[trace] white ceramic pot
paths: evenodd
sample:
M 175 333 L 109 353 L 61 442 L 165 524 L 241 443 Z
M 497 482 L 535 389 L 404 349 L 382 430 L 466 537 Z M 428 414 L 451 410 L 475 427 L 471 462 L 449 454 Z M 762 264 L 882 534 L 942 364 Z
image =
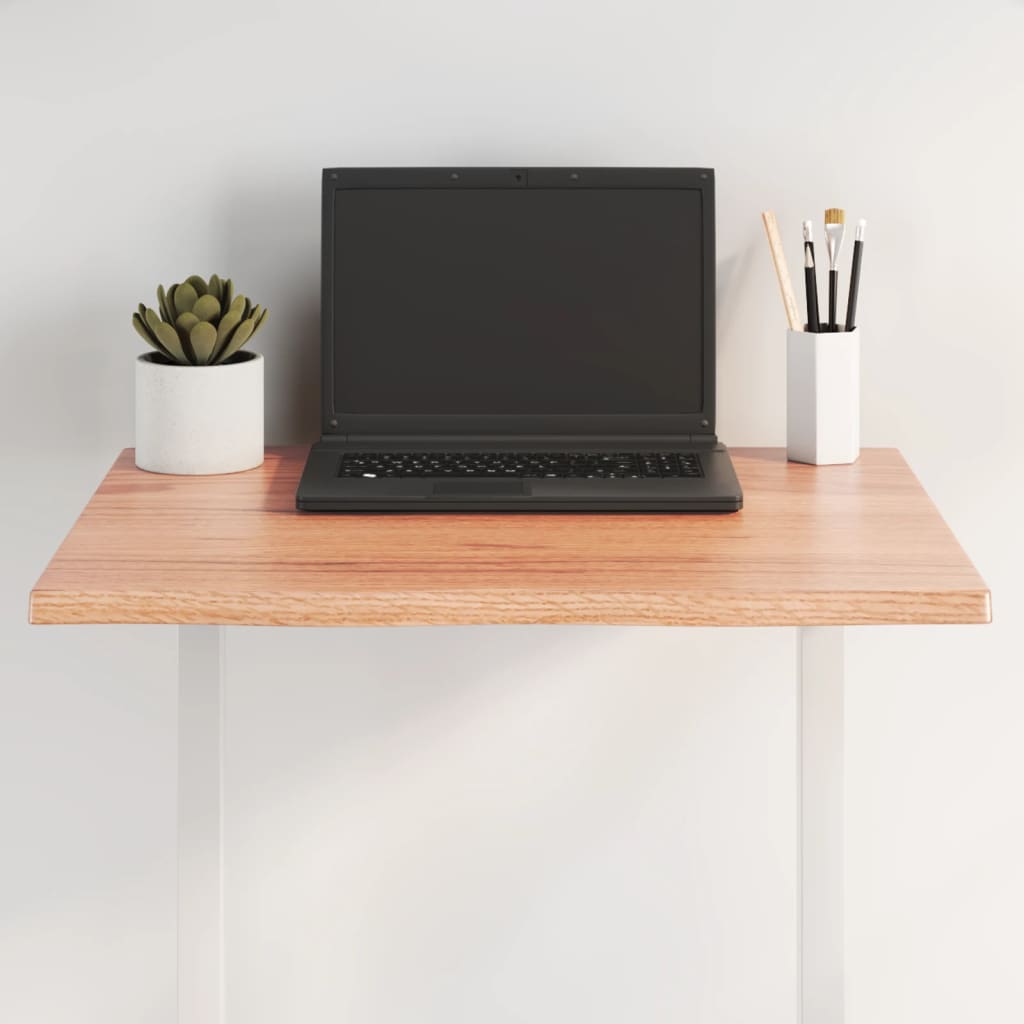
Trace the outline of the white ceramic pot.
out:
M 149 352 L 138 357 L 136 365 L 136 464 L 140 469 L 157 473 L 188 475 L 232 473 L 261 466 L 264 456 L 264 360 L 258 353 L 242 352 L 237 361 L 211 366 L 187 366 L 158 362 Z

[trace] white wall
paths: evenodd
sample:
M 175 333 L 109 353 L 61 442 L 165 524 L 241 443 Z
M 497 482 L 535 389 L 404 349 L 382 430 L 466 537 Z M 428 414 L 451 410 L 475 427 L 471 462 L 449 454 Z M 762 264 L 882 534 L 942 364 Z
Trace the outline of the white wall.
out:
M 717 168 L 721 435 L 732 444 L 777 444 L 783 439 L 783 318 L 757 214 L 775 207 L 795 266 L 800 220 L 836 203 L 871 222 L 863 285 L 865 442 L 901 447 L 994 590 L 993 627 L 852 630 L 848 700 L 849 996 L 853 1024 L 1019 1022 L 1024 1016 L 1024 694 L 1019 641 L 1024 605 L 1021 271 L 1024 6 L 1019 3 L 601 2 L 293 2 L 0 4 L 0 481 L 0 1021 L 171 1023 L 174 1003 L 174 632 L 163 628 L 27 628 L 27 591 L 117 450 L 132 442 L 132 361 L 139 348 L 128 314 L 162 282 L 196 271 L 228 273 L 272 309 L 259 345 L 267 357 L 269 440 L 310 440 L 316 428 L 319 170 L 329 164 L 702 164 Z M 787 631 L 544 629 L 229 632 L 229 1018 L 237 1024 L 329 1019 L 373 1022 L 780 1022 L 793 1020 L 793 641 Z

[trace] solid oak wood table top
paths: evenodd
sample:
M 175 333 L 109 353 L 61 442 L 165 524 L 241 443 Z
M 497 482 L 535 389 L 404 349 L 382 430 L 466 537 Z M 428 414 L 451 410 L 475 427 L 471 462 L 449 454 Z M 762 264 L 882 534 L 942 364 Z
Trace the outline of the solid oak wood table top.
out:
M 234 475 L 191 477 L 155 475 L 135 469 L 132 450 L 123 451 L 31 592 L 32 623 L 149 623 L 304 626 L 354 625 L 564 623 L 735 626 L 949 623 L 984 623 L 990 620 L 990 592 L 897 450 L 867 449 L 853 466 L 813 467 L 787 463 L 780 449 L 732 449 L 732 453 L 746 505 L 736 514 L 329 514 L 296 512 L 293 499 L 308 448 L 269 448 L 263 467 Z

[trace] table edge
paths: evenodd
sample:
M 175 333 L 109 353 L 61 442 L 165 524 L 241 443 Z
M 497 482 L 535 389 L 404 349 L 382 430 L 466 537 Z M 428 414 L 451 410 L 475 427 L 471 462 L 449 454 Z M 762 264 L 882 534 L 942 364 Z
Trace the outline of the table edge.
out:
M 827 625 L 978 625 L 991 623 L 991 593 L 986 587 L 936 591 L 764 591 L 693 592 L 679 591 L 582 592 L 482 589 L 331 594 L 300 592 L 238 595 L 207 592 L 51 590 L 37 587 L 30 594 L 29 623 L 40 625 L 81 624 L 191 624 L 273 626 L 526 625 L 802 626 Z

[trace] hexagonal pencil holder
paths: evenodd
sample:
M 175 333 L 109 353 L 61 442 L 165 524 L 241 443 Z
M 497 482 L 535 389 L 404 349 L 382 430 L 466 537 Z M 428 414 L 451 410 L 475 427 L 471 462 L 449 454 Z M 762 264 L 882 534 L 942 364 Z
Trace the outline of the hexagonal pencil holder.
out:
M 813 332 L 788 330 L 787 335 L 787 458 L 791 461 L 816 465 L 847 464 L 857 461 L 860 451 L 860 329 L 856 328 L 849 332 Z

